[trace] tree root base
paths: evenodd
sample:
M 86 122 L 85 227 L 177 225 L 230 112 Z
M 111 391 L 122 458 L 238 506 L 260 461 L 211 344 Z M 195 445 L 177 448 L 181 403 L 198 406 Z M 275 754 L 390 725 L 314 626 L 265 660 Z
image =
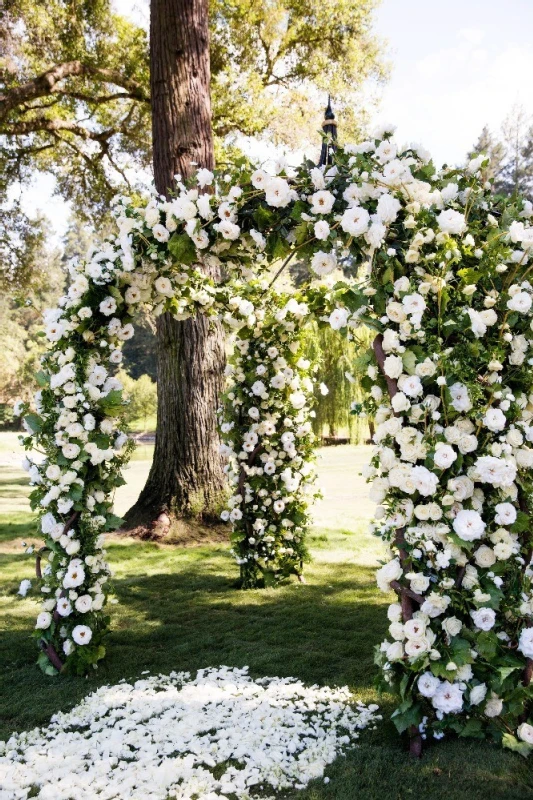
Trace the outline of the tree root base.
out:
M 119 530 L 117 534 L 147 541 L 152 541 L 179 546 L 199 546 L 209 544 L 228 544 L 230 532 L 229 527 L 220 523 L 211 525 L 200 520 L 171 518 L 168 514 L 164 513 L 152 521 L 124 527 Z

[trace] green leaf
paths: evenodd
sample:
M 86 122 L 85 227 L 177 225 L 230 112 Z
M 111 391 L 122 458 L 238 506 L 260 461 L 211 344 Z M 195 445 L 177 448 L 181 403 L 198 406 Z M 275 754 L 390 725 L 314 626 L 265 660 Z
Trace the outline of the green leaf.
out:
M 526 743 L 527 742 L 522 742 L 512 735 L 508 733 L 505 733 L 502 738 L 502 743 L 504 747 L 518 753 L 526 758 L 530 755 L 533 750 L 533 746 Z
M 394 271 L 392 267 L 392 265 L 389 265 L 382 275 L 382 283 L 385 284 L 392 284 L 394 280 Z
M 513 673 L 514 672 L 515 672 L 518 667 L 516 666 L 513 666 L 509 667 L 500 667 L 498 671 L 500 676 L 501 682 L 505 681 L 507 677 Z
M 451 660 L 456 663 L 459 667 L 473 662 L 473 658 L 471 654 L 471 648 L 470 644 L 467 640 L 460 637 L 454 637 L 451 642 L 451 652 L 452 656 Z
M 482 721 L 480 719 L 470 718 L 460 732 L 459 735 L 461 737 L 484 738 L 483 727 Z
M 76 483 L 73 483 L 70 488 L 68 494 L 69 497 L 76 502 L 77 501 L 81 500 L 83 493 L 83 487 Z
M 42 427 L 42 419 L 38 414 L 32 413 L 24 417 L 24 419 L 27 424 L 34 433 L 41 431 Z
M 304 221 L 298 224 L 294 230 L 296 244 L 300 245 L 304 243 L 308 237 L 308 223 Z
M 259 205 L 253 214 L 252 217 L 260 231 L 264 231 L 266 229 L 271 226 L 274 216 L 273 212 L 269 210 L 265 205 Z
M 511 532 L 516 533 L 522 533 L 528 530 L 530 523 L 529 515 L 522 511 L 518 511 L 516 520 L 514 524 L 510 528 Z
M 196 248 L 191 238 L 185 233 L 182 234 L 174 233 L 168 242 L 168 249 L 177 264 L 189 265 L 197 260 Z
M 402 361 L 406 372 L 411 375 L 415 374 L 416 362 L 416 357 L 414 353 L 410 350 L 406 350 L 402 355 Z
M 115 416 L 120 413 L 123 407 L 122 390 L 113 389 L 104 397 L 99 401 L 99 405 L 106 415 Z
M 272 587 L 276 585 L 276 574 L 271 570 L 264 570 L 263 575 L 264 583 L 265 587 Z
M 50 381 L 50 375 L 41 370 L 36 373 L 35 377 L 37 382 L 39 386 L 43 388 L 49 385 Z
M 106 517 L 106 530 L 115 530 L 119 528 L 122 524 L 125 521 L 120 517 L 113 514 L 108 514 Z
M 274 236 L 270 236 L 268 240 L 267 249 L 273 261 L 284 258 L 290 250 L 291 246 L 283 237 L 276 233 Z
M 116 300 L 118 305 L 120 305 L 124 302 L 123 297 L 119 289 L 114 286 L 108 284 L 107 289 L 108 293 Z
M 498 648 L 498 640 L 495 634 L 490 632 L 481 632 L 477 638 L 477 650 L 484 659 L 491 662 L 496 656 Z
M 57 669 L 51 664 L 46 654 L 41 651 L 37 659 L 37 663 L 39 667 L 43 673 L 49 676 L 55 676 L 59 674 Z
M 301 218 L 302 213 L 309 210 L 309 205 L 302 200 L 298 200 L 294 205 L 291 211 L 290 218 L 294 220 L 299 221 Z
M 414 703 L 414 705 L 410 699 L 407 700 L 398 707 L 392 715 L 391 719 L 393 720 L 395 726 L 400 734 L 413 725 L 418 726 L 422 719 L 422 709 L 420 703 Z

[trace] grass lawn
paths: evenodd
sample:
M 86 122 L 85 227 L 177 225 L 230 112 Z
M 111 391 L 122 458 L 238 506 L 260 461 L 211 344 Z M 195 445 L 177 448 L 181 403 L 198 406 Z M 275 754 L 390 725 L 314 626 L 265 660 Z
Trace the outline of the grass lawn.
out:
M 372 686 L 374 671 L 371 652 L 386 630 L 386 598 L 376 591 L 372 571 L 382 551 L 380 543 L 365 531 L 372 509 L 364 482 L 357 474 L 369 452 L 363 447 L 329 448 L 320 452 L 320 475 L 327 497 L 317 509 L 310 541 L 314 561 L 306 570 L 307 585 L 291 584 L 276 590 L 240 592 L 233 587 L 237 572 L 223 545 L 181 548 L 112 537 L 108 548 L 119 605 L 111 606 L 113 622 L 105 663 L 90 679 L 45 677 L 36 669 L 34 643 L 28 635 L 34 623 L 35 604 L 15 597 L 20 579 L 31 576 L 32 564 L 21 552 L 20 539 L 35 539 L 35 528 L 26 502 L 27 488 L 24 473 L 15 467 L 16 436 L 0 435 L 0 626 L 0 736 L 46 723 L 55 710 L 66 710 L 99 685 L 137 677 L 144 670 L 163 672 L 221 665 L 249 666 L 253 676 L 292 675 L 311 683 L 348 684 L 364 701 L 380 703 L 386 713 L 392 708 L 386 698 L 378 698 Z M 528 762 L 494 746 L 469 740 L 451 740 L 428 746 L 420 763 L 409 760 L 391 724 L 386 720 L 375 733 L 363 732 L 359 745 L 328 769 L 329 784 L 317 780 L 305 790 L 284 796 L 307 800 L 370 800 L 416 798 L 457 800 L 533 798 L 533 779 Z M 149 467 L 150 448 L 144 448 L 126 474 L 128 482 L 117 494 L 116 511 L 123 512 L 139 490 Z

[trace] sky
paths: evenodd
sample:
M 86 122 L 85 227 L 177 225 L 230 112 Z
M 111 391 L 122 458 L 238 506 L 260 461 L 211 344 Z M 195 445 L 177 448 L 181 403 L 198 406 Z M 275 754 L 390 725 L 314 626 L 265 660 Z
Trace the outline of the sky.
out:
M 496 132 L 514 104 L 522 104 L 529 113 L 533 113 L 533 49 L 531 45 L 533 30 L 533 0 L 384 0 L 376 15 L 376 33 L 388 40 L 389 59 L 392 65 L 391 78 L 383 93 L 381 104 L 381 117 L 397 125 L 398 140 L 421 142 L 433 155 L 437 163 L 459 163 L 477 139 L 484 123 Z
M 533 31 L 533 0 L 388 0 L 383 0 L 375 16 L 375 33 L 386 41 L 387 57 L 391 67 L 390 79 L 382 91 L 376 120 L 397 124 L 397 137 L 400 142 L 418 142 L 430 151 L 438 164 L 462 162 L 486 123 L 495 133 L 514 104 L 521 104 L 533 116 L 533 49 L 530 44 Z M 68 219 L 68 205 L 53 196 L 53 180 L 45 177 L 38 180 L 31 192 L 27 192 L 29 211 L 38 207 L 50 216 L 57 238 L 65 231 Z M 148 0 L 113 0 L 118 12 L 133 18 L 136 22 L 148 25 Z

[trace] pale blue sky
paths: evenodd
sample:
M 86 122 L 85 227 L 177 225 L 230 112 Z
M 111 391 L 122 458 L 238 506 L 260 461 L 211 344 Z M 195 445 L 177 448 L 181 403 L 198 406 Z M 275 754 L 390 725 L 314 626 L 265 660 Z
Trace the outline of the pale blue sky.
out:
M 529 112 L 533 113 L 533 0 L 384 0 L 376 16 L 376 31 L 388 39 L 392 70 L 391 79 L 383 94 L 382 105 L 383 117 L 397 124 L 399 139 L 419 141 L 431 151 L 437 161 L 458 162 L 474 142 L 485 122 L 496 130 L 514 103 L 521 103 Z
M 431 152 L 437 162 L 457 163 L 462 161 L 486 122 L 496 131 L 514 103 L 520 103 L 533 115 L 533 0 L 384 0 L 376 15 L 376 33 L 388 40 L 388 56 L 392 66 L 390 81 L 382 92 L 381 107 L 375 118 L 396 123 L 398 140 L 420 142 Z M 37 205 L 53 217 L 53 226 L 59 234 L 65 229 L 69 209 L 59 198 L 51 198 L 53 183 L 41 178 L 28 197 L 28 207 Z M 148 0 L 113 0 L 118 11 L 146 23 Z

